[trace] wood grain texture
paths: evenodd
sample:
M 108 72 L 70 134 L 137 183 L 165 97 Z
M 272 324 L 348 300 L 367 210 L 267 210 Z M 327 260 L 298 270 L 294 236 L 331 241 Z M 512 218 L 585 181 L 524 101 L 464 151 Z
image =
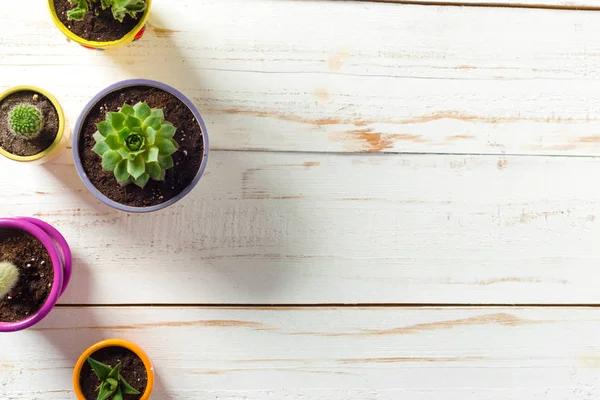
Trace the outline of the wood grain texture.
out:
M 0 348 L 0 396 L 12 400 L 72 400 L 71 373 L 79 353 L 96 341 L 115 336 L 133 340 L 145 350 L 153 361 L 158 379 L 154 400 L 253 400 L 274 399 L 333 400 L 462 399 L 467 398 L 504 400 L 509 399 L 586 400 L 598 397 L 597 379 L 600 373 L 600 348 L 597 337 L 600 326 L 600 310 L 593 308 L 565 308 L 532 309 L 514 308 L 382 308 L 264 309 L 156 308 L 57 308 L 35 329 L 18 334 L 3 336 Z
M 102 53 L 87 51 L 72 43 L 68 44 L 52 24 L 45 8 L 33 0 L 0 3 L 0 67 L 0 88 L 28 82 L 48 88 L 62 101 L 72 125 L 86 102 L 102 88 L 120 79 L 139 77 L 158 79 L 178 87 L 192 98 L 207 120 L 213 149 L 354 152 L 384 152 L 600 155 L 600 79 L 600 37 L 597 33 L 600 13 L 589 11 L 427 6 L 364 2 L 253 0 L 251 7 L 246 0 L 179 0 L 173 9 L 169 0 L 157 0 L 145 39 L 123 49 Z M 26 7 L 31 13 L 26 22 L 14 17 L 14 7 Z
M 600 296 L 595 279 L 600 259 L 598 213 L 600 194 L 594 177 L 600 174 L 600 159 L 577 157 L 529 157 L 398 155 L 352 155 L 213 151 L 206 174 L 192 194 L 171 208 L 151 215 L 129 215 L 103 206 L 88 193 L 66 158 L 41 168 L 20 167 L 0 176 L 4 192 L 0 202 L 3 215 L 31 215 L 48 221 L 64 233 L 75 253 L 75 271 L 72 283 L 61 301 L 70 304 L 189 303 L 199 304 L 378 303 L 599 304 Z

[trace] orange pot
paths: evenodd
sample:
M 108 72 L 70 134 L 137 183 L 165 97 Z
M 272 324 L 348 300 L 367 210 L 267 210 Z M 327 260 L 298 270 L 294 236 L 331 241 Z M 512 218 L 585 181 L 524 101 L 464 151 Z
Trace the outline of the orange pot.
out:
M 135 344 L 126 340 L 120 339 L 109 339 L 97 343 L 88 348 L 79 358 L 74 369 L 73 378 L 73 386 L 78 400 L 86 400 L 82 392 L 80 384 L 80 377 L 82 368 L 88 357 L 89 357 L 98 350 L 109 347 L 122 347 L 128 349 L 137 355 L 142 361 L 145 367 L 147 375 L 147 384 L 146 389 L 140 398 L 140 400 L 148 400 L 152 391 L 154 383 L 154 372 L 152 364 L 149 358 L 141 348 Z

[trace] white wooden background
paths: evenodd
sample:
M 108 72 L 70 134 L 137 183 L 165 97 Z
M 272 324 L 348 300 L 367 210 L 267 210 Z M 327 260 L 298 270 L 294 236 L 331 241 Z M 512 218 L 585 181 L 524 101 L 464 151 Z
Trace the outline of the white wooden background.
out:
M 96 201 L 77 178 L 70 153 L 41 168 L 0 163 L 0 216 L 36 215 L 63 231 L 75 254 L 75 274 L 59 306 L 36 329 L 0 337 L 0 400 L 72 399 L 70 372 L 79 354 L 94 341 L 117 336 L 138 342 L 155 362 L 158 382 L 153 400 L 233 400 L 594 399 L 600 397 L 600 138 L 600 0 L 401 1 L 361 2 L 326 0 L 156 0 L 146 37 L 132 46 L 106 53 L 87 51 L 67 42 L 50 21 L 44 0 L 0 1 L 0 90 L 23 83 L 41 86 L 55 94 L 64 106 L 71 126 L 86 102 L 102 88 L 118 80 L 137 77 L 156 79 L 176 86 L 192 98 L 207 121 L 212 151 L 206 175 L 192 194 L 172 208 L 148 216 L 115 212 Z

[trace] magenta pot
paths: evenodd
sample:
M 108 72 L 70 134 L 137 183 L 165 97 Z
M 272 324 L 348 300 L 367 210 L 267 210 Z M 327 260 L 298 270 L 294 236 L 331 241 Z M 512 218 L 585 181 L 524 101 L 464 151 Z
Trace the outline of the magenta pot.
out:
M 24 231 L 36 237 L 44 246 L 48 252 L 52 263 L 54 276 L 53 283 L 50 293 L 46 301 L 39 310 L 24 320 L 9 323 L 5 322 L 0 322 L 0 332 L 12 332 L 26 329 L 38 323 L 51 311 L 66 288 L 71 277 L 72 265 L 72 257 L 70 249 L 64 237 L 54 228 L 50 225 L 38 219 L 26 217 L 17 217 L 13 218 L 0 218 L 0 229 L 16 229 Z

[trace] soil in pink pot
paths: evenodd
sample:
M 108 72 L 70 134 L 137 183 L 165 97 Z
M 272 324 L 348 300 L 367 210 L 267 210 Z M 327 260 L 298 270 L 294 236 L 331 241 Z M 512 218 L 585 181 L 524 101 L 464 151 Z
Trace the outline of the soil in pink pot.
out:
M 9 262 L 15 265 L 19 271 L 19 279 L 16 285 L 8 295 L 0 300 L 0 322 L 16 322 L 26 319 L 41 308 L 50 294 L 54 277 L 53 268 L 49 253 L 41 242 L 31 234 L 20 230 L 12 229 L 0 229 L 0 262 Z

